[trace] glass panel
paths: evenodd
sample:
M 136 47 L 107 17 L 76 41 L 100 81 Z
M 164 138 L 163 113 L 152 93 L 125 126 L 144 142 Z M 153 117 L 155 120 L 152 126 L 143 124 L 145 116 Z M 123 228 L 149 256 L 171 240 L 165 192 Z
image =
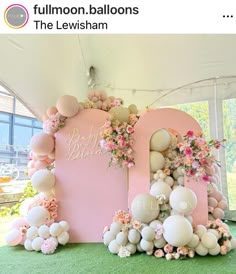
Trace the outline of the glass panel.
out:
M 39 133 L 43 132 L 43 130 L 42 129 L 34 128 L 33 129 L 33 135 Z
M 14 137 L 13 139 L 14 145 L 27 146 L 29 145 L 31 137 L 32 137 L 32 128 L 21 126 L 15 125 L 14 128 Z
M 0 150 L 5 149 L 3 150 L 8 149 L 4 146 L 1 145 L 5 145 L 10 144 L 9 139 L 10 139 L 9 136 L 10 125 L 6 123 L 0 123 Z
M 225 148 L 225 157 L 227 176 L 228 195 L 229 201 L 229 209 L 232 210 L 236 210 L 236 117 L 235 113 L 236 105 L 236 98 L 233 99 L 223 100 L 223 106 L 224 138 L 226 139 Z
M 175 108 L 183 111 L 187 113 L 193 117 L 200 125 L 204 134 L 206 139 L 208 140 L 212 139 L 210 137 L 209 119 L 208 106 L 208 102 L 206 101 L 200 101 L 202 102 L 198 102 L 182 104 L 172 106 L 170 107 Z
M 6 113 L 0 112 L 0 121 L 3 121 L 10 122 L 10 115 Z
M 41 122 L 37 120 L 33 120 L 33 126 L 36 127 L 42 128 L 42 123 Z
M 25 118 L 23 117 L 15 116 L 14 119 L 14 123 L 16 124 L 20 124 L 25 125 L 32 126 L 32 119 Z

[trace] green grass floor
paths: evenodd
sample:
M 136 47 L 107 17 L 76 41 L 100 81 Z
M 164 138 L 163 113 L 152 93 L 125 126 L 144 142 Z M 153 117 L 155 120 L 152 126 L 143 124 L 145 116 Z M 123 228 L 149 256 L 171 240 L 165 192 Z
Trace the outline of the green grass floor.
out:
M 31 252 L 25 251 L 22 246 L 12 247 L 4 246 L 0 247 L 0 273 L 3 274 L 73 274 L 81 273 L 85 274 L 94 273 L 102 274 L 109 273 L 135 274 L 152 273 L 168 274 L 169 273 L 176 274 L 180 273 L 183 274 L 188 273 L 192 274 L 196 273 L 201 274 L 236 274 L 236 250 L 231 251 L 228 255 L 224 256 L 219 255 L 215 257 L 209 256 L 203 257 L 197 256 L 193 259 L 168 261 L 164 259 L 158 259 L 153 256 L 148 256 L 144 254 L 136 254 L 127 258 L 121 258 L 115 255 L 110 254 L 105 246 L 102 244 L 93 243 L 95 244 L 69 244 L 63 247 L 59 247 L 53 255 L 45 255 L 41 253 Z M 230 223 L 232 235 L 236 236 L 236 223 Z

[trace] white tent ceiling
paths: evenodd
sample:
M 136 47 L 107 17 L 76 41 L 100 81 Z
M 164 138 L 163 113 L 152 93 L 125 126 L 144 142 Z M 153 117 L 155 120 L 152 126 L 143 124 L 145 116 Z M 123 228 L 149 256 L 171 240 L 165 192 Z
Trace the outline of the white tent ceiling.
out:
M 144 91 L 148 90 L 167 90 L 202 79 L 224 75 L 236 75 L 236 35 L 0 35 L 0 81 L 11 90 L 38 115 L 42 115 L 48 106 L 55 105 L 56 99 L 63 94 L 70 94 L 75 96 L 81 101 L 86 98 L 88 87 L 88 81 L 87 72 L 90 66 L 94 66 L 96 70 L 96 82 L 100 84 L 99 88 L 106 88 L 108 93 L 124 99 L 126 105 L 136 103 L 139 108 L 143 108 L 152 102 L 159 96 L 157 91 Z

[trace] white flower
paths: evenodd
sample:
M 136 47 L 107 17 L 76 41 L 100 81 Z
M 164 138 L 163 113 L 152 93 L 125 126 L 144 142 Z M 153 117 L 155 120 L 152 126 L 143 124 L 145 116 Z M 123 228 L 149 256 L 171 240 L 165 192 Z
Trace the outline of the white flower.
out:
M 128 249 L 124 246 L 121 246 L 119 250 L 118 256 L 122 258 L 127 257 L 129 257 L 131 254 L 129 250 L 126 250 Z

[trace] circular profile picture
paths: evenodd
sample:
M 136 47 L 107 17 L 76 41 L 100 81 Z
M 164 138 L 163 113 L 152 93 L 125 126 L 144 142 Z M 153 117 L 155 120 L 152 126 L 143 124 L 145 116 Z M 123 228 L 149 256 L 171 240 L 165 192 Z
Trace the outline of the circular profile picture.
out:
M 27 23 L 29 18 L 29 14 L 27 9 L 22 5 L 18 4 L 12 4 L 6 8 L 4 15 L 5 22 L 8 26 L 12 28 L 17 29 L 24 27 Z

